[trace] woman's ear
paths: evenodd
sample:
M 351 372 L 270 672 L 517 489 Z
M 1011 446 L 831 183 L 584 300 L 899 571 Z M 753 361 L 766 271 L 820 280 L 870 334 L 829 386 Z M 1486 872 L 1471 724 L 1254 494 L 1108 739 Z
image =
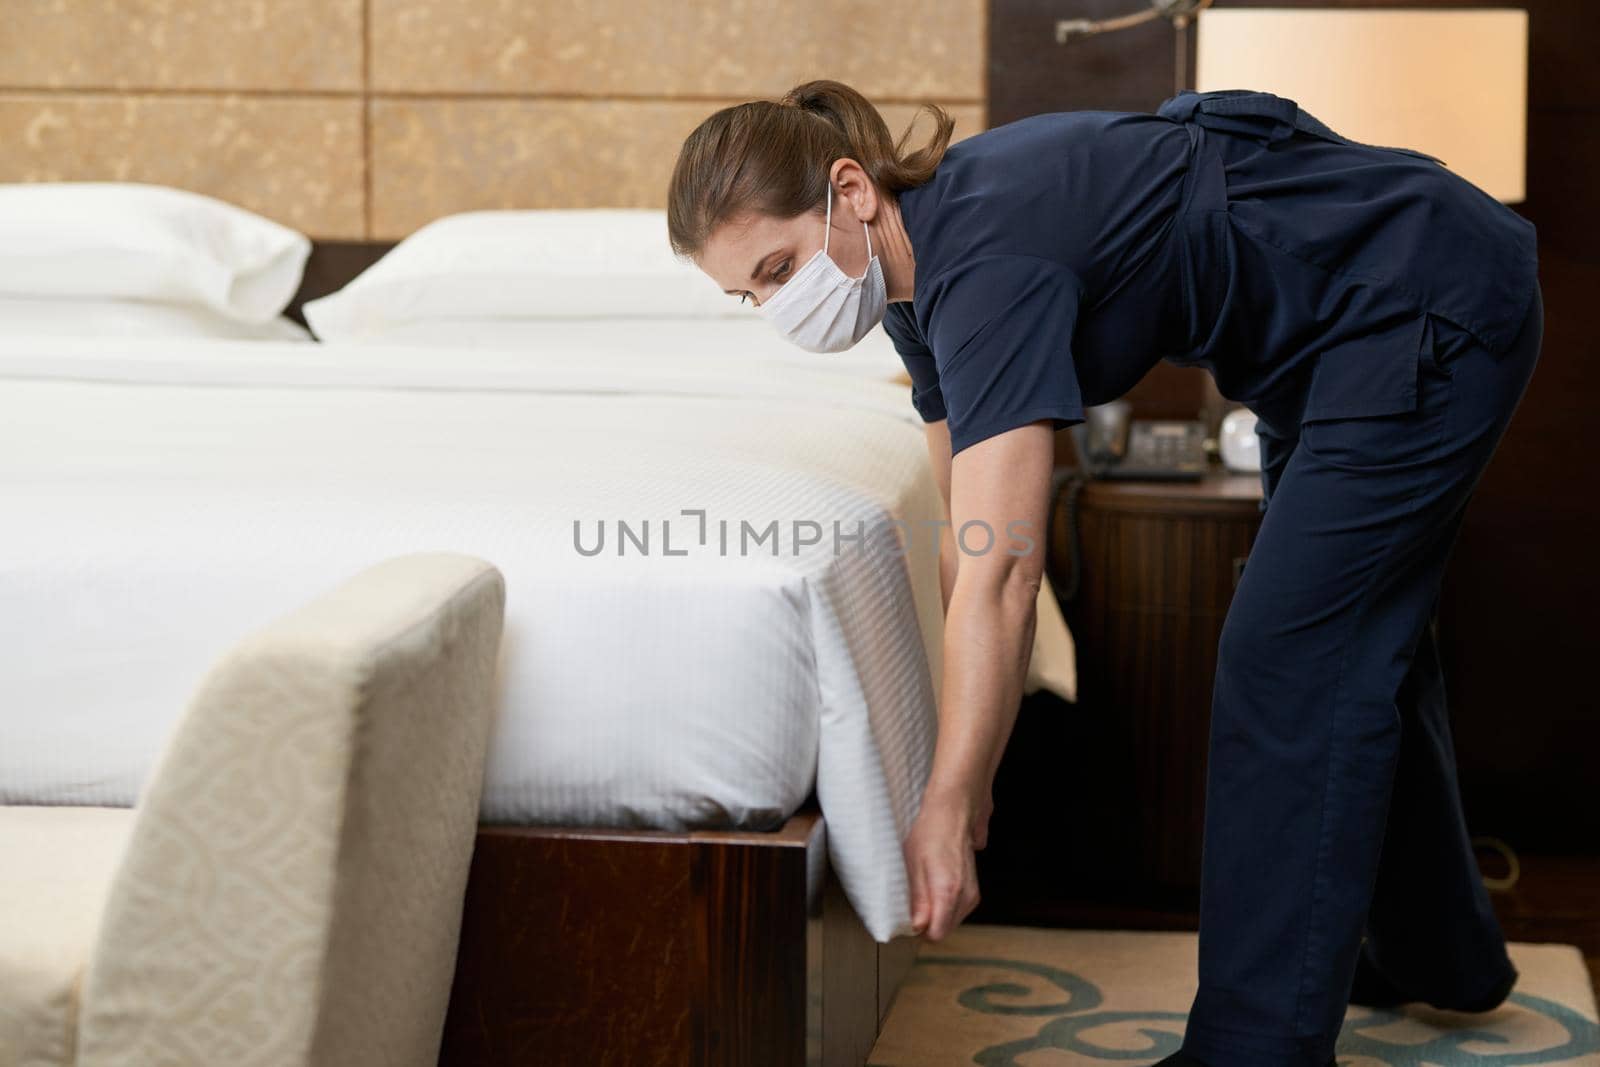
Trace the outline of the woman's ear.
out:
M 856 219 L 861 222 L 869 223 L 874 220 L 879 206 L 877 190 L 870 176 L 859 162 L 849 157 L 842 157 L 834 161 L 830 169 L 830 179 L 833 185 L 851 205 Z

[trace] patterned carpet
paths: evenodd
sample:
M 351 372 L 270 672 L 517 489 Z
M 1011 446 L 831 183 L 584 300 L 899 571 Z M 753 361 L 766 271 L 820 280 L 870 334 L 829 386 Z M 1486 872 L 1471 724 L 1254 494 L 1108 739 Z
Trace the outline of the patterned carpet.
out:
M 1178 1049 L 1195 985 L 1195 934 L 1077 931 L 964 924 L 939 943 L 924 942 L 869 1059 L 867 1067 L 1063 1067 L 1067 1065 L 1148 1064 Z M 1415 1004 L 1394 1012 L 1351 1007 L 1337 1048 L 1340 1067 L 1506 1067 L 1513 1065 L 1600 1065 L 1600 1031 L 1594 994 L 1581 954 L 1572 946 L 1513 943 L 1510 954 L 1522 977 L 1507 1003 L 1493 1012 L 1474 1015 L 1437 1011 Z

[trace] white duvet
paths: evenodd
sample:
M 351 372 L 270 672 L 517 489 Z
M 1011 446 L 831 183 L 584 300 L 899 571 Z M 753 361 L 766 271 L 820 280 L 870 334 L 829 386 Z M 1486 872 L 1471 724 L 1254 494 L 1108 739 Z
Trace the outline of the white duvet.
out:
M 829 857 L 866 928 L 880 941 L 911 932 L 901 842 L 915 814 L 933 752 L 942 629 L 936 560 L 927 526 L 942 513 L 919 425 L 901 385 L 663 345 L 659 360 L 594 345 L 540 354 L 430 347 L 304 345 L 277 342 L 96 340 L 20 336 L 0 341 L 0 801 L 129 805 L 205 668 L 237 638 L 380 558 L 424 549 L 481 555 L 504 571 L 509 589 L 496 722 L 483 800 L 484 821 L 670 828 L 775 827 L 815 789 L 827 822 Z M 834 550 L 832 524 L 851 533 L 864 523 L 866 548 Z M 777 522 L 775 539 L 739 542 L 742 522 L 759 535 Z M 619 555 L 619 520 L 632 532 Z

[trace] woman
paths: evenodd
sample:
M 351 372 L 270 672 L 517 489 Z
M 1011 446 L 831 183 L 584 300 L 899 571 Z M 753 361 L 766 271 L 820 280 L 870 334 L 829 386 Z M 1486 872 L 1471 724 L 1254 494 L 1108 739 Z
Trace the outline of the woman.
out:
M 1125 392 L 1160 359 L 1208 368 L 1224 396 L 1247 403 L 1260 418 L 1265 506 L 1262 524 L 1224 626 L 1215 681 L 1205 815 L 1197 990 L 1176 1064 L 1268 1067 L 1329 1064 L 1347 1004 L 1421 1000 L 1457 1010 L 1487 1010 L 1505 998 L 1516 976 L 1480 879 L 1461 813 L 1437 653 L 1428 622 L 1466 502 L 1518 403 L 1537 359 L 1543 323 L 1533 226 L 1422 153 L 1351 143 L 1282 97 L 1242 90 L 1173 96 L 1155 114 L 1087 111 L 1032 116 L 949 145 L 953 124 L 937 107 L 931 142 L 907 153 L 863 96 L 833 81 L 717 111 L 686 140 L 670 183 L 670 241 L 733 297 L 753 301 L 787 338 L 816 352 L 846 349 L 881 322 L 905 362 L 954 531 L 973 521 L 1045 529 L 1055 431 Z M 946 605 L 943 703 L 932 773 L 904 847 L 916 931 L 938 941 L 978 903 L 973 850 L 984 845 L 993 775 L 1020 702 L 1043 554 L 957 553 L 948 537 L 940 558 Z

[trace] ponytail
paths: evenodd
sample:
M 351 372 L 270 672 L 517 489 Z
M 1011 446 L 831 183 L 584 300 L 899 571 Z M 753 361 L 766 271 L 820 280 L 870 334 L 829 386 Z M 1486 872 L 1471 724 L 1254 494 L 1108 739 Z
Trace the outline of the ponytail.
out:
M 935 134 L 928 144 L 907 156 L 901 154 L 915 124 L 909 125 L 897 141 L 891 141 L 888 127 L 876 108 L 856 90 L 837 81 L 819 80 L 805 83 L 792 89 L 782 98 L 781 103 L 821 117 L 837 129 L 851 149 L 847 154 L 862 164 L 879 188 L 892 194 L 920 185 L 929 180 L 948 146 L 954 129 L 954 121 L 943 109 L 932 103 L 921 105 L 932 113 L 935 123 Z
M 859 92 L 837 81 L 817 80 L 794 87 L 778 101 L 752 101 L 719 110 L 702 122 L 685 141 L 668 185 L 668 237 L 677 255 L 696 256 L 718 224 L 749 212 L 787 218 L 820 208 L 828 191 L 829 168 L 836 159 L 847 156 L 859 162 L 881 192 L 893 196 L 930 180 L 949 146 L 955 122 L 940 106 L 924 103 L 936 127 L 928 143 L 908 154 L 905 149 L 915 121 L 895 141 L 878 110 Z

